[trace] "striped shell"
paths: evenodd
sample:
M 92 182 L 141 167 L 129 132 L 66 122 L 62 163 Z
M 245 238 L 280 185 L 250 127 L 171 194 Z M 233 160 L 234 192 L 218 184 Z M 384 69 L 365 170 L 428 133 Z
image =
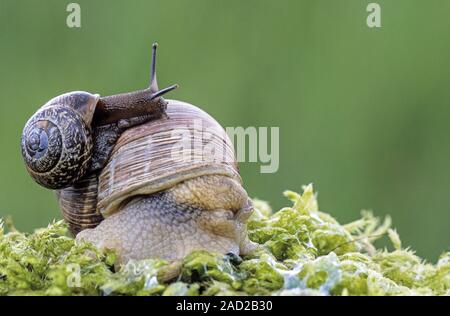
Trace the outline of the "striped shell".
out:
M 204 175 L 223 175 L 235 178 L 241 182 L 232 144 L 222 126 L 204 111 L 188 103 L 168 99 L 168 105 L 166 113 L 168 117 L 146 123 L 128 130 L 123 133 L 117 142 L 109 161 L 100 174 L 99 179 L 98 209 L 105 217 L 118 210 L 121 203 L 131 196 L 154 193 L 171 187 L 183 181 Z
M 77 234 L 81 231 L 88 228 L 94 228 L 103 220 L 103 216 L 97 212 L 97 202 L 98 180 L 96 173 L 91 175 L 84 177 L 75 184 L 65 189 L 56 191 L 57 197 L 62 215 L 69 225 L 69 228 L 73 235 Z
M 74 183 L 83 176 L 89 166 L 92 150 L 91 122 L 99 96 L 90 94 L 86 92 L 71 92 L 52 99 L 35 113 L 26 124 L 22 134 L 21 143 L 22 154 L 25 162 L 27 170 L 34 180 L 43 186 L 52 189 L 59 189 L 67 187 Z

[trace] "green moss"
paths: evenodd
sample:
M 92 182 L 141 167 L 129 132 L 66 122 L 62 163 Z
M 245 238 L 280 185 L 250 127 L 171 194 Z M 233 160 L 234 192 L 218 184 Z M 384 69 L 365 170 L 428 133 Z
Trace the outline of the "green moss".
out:
M 293 204 L 273 214 L 267 202 L 255 200 L 255 211 L 248 225 L 250 238 L 261 246 L 255 252 L 244 258 L 198 251 L 189 255 L 178 265 L 161 260 L 132 261 L 121 267 L 114 267 L 115 257 L 113 252 L 101 251 L 86 243 L 76 244 L 73 238 L 67 236 L 67 226 L 61 222 L 56 222 L 31 234 L 20 233 L 8 222 L 9 232 L 5 233 L 0 221 L 0 295 L 450 295 L 450 252 L 444 253 L 435 265 L 425 262 L 408 249 L 403 249 L 398 234 L 390 228 L 390 217 L 382 222 L 370 212 L 362 212 L 361 218 L 345 225 L 339 224 L 333 217 L 320 211 L 312 186 L 306 186 L 302 195 L 289 191 L 284 194 Z M 393 244 L 392 251 L 376 249 L 373 241 L 387 235 Z M 168 278 L 161 277 L 175 270 L 181 273 L 169 283 L 161 281 Z

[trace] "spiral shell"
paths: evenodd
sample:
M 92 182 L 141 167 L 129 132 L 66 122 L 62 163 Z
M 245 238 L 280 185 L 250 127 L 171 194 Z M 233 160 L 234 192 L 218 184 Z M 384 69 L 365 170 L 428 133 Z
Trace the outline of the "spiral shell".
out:
M 36 182 L 49 189 L 60 189 L 70 186 L 84 175 L 88 169 L 91 158 L 93 144 L 90 125 L 97 101 L 99 96 L 83 92 L 72 92 L 58 97 L 50 101 L 35 113 L 26 124 L 22 134 L 21 145 L 22 153 L 28 172 Z
M 88 228 L 94 228 L 103 220 L 103 216 L 97 211 L 97 201 L 98 179 L 96 174 L 89 174 L 88 176 L 84 177 L 68 188 L 56 191 L 58 201 L 63 217 L 69 225 L 69 229 L 74 236 L 81 231 Z

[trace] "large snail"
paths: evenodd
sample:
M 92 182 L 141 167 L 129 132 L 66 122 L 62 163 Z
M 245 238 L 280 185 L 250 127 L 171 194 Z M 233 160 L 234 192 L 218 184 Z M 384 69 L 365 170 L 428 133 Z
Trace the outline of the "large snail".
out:
M 252 203 L 243 187 L 231 142 L 221 125 L 205 112 L 191 104 L 174 100 L 164 100 L 164 115 L 154 115 L 149 119 L 141 119 L 141 113 L 133 112 L 133 119 L 128 119 L 119 133 L 114 133 L 107 151 L 96 168 L 97 172 L 89 171 L 72 185 L 57 191 L 60 208 L 77 240 L 87 240 L 99 247 L 115 249 L 119 257 L 119 262 L 124 263 L 130 259 L 161 258 L 171 260 L 180 259 L 193 250 L 204 249 L 222 253 L 245 254 L 254 249 L 254 244 L 247 238 L 246 223 L 252 211 Z M 115 115 L 104 116 L 102 120 L 110 123 L 118 119 L 123 120 L 124 112 L 117 111 Z M 123 103 L 123 109 L 136 106 L 128 100 L 121 100 L 116 103 Z M 94 143 L 99 141 L 100 132 L 94 133 Z M 107 107 L 101 105 L 99 114 Z M 155 83 L 153 90 L 158 90 Z

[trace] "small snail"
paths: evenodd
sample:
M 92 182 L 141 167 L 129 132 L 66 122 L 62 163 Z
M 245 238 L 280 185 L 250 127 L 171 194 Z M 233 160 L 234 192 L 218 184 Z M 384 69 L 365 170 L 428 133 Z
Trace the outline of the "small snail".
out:
M 252 203 L 243 187 L 231 141 L 219 123 L 204 111 L 193 105 L 175 100 L 164 100 L 159 96 L 171 90 L 174 86 L 158 91 L 156 77 L 152 75 L 150 91 L 136 92 L 125 95 L 102 98 L 93 96 L 71 107 L 69 111 L 77 111 L 82 120 L 65 122 L 64 126 L 70 125 L 69 129 L 81 126 L 80 130 L 87 131 L 85 139 L 93 138 L 91 163 L 86 163 L 81 148 L 76 148 L 81 155 L 70 158 L 82 166 L 78 172 L 74 172 L 69 186 L 65 176 L 51 174 L 51 180 L 39 181 L 57 190 L 57 196 L 62 213 L 76 239 L 89 241 L 101 248 L 110 248 L 117 252 L 120 264 L 132 259 L 159 258 L 170 260 L 180 259 L 193 250 L 203 249 L 223 253 L 246 254 L 256 247 L 247 237 L 246 223 L 252 212 Z M 27 132 L 31 129 L 26 126 L 22 146 L 26 156 L 28 150 L 35 152 L 35 160 L 39 159 L 41 146 L 51 153 L 63 140 L 66 135 L 54 136 L 52 120 L 45 124 L 41 120 L 39 111 L 29 123 L 45 131 L 46 135 L 42 136 L 42 132 Z M 51 163 L 42 164 L 32 161 L 28 164 L 39 171 L 57 164 L 58 159 L 52 157 Z M 44 114 L 56 101 L 52 101 L 41 110 Z M 93 115 L 90 104 L 97 104 Z M 89 125 L 94 126 L 93 131 L 89 132 Z M 185 148 L 179 144 L 192 144 Z M 50 146 L 50 136 L 53 140 Z
M 178 86 L 174 85 L 162 90 L 158 90 L 155 66 L 157 45 L 154 43 L 150 87 L 144 90 L 105 97 L 81 91 L 70 92 L 54 98 L 41 107 L 27 122 L 23 131 L 21 142 L 22 153 L 28 171 L 34 180 L 43 186 L 52 189 L 63 189 L 75 183 L 90 171 L 99 170 L 108 158 L 115 141 L 124 129 L 163 115 L 167 103 L 160 97 Z

